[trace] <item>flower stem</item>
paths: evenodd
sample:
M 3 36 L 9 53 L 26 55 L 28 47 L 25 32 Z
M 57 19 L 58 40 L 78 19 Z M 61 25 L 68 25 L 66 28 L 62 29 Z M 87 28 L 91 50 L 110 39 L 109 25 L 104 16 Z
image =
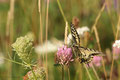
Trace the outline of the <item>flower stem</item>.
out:
M 120 68 L 119 61 L 118 59 L 117 64 L 118 69 L 117 67 L 118 73 L 118 80 L 120 80 L 120 71 L 119 66 Z
M 4 58 L 5 60 L 18 64 L 23 66 L 25 64 L 21 63 L 20 63 L 10 59 Z
M 5 58 L 4 59 L 6 60 L 20 65 L 25 66 L 27 65 L 27 68 L 29 65 L 29 67 L 32 72 L 35 79 L 36 80 L 37 80 L 37 78 L 31 66 L 34 66 L 30 64 L 25 63 L 27 64 L 26 65 L 22 63 L 16 62 L 16 61 Z
M 105 8 L 106 2 L 104 2 L 104 3 L 96 18 L 95 21 L 95 23 L 93 24 L 91 32 L 93 32 L 94 31 L 97 42 L 99 50 L 100 52 L 101 50 L 101 48 L 98 34 L 96 26 L 98 22 L 99 18 L 100 20 L 101 15 Z M 102 62 L 104 73 L 106 80 L 107 80 L 107 74 L 105 68 L 105 64 L 103 59 L 102 57 Z
M 39 42 L 42 46 L 43 42 L 43 25 L 42 20 L 42 16 L 41 7 L 42 9 L 41 4 L 41 0 L 38 0 L 38 7 L 40 19 L 40 24 L 39 37 L 39 41 L 41 42 Z M 44 53 L 43 55 L 43 62 L 44 60 Z M 40 55 L 39 54 L 38 59 L 40 59 Z
M 114 58 L 115 54 L 113 53 L 112 61 L 110 73 L 110 80 L 112 80 L 112 76 L 114 64 Z M 119 29 L 120 21 L 120 14 L 119 16 L 119 20 L 118 21 L 116 34 L 115 40 L 117 40 L 118 36 Z
M 68 67 L 68 74 L 69 80 L 70 80 L 70 71 Z
M 64 66 L 62 66 L 62 80 L 64 80 Z
M 67 20 L 62 9 L 61 5 L 59 0 L 57 0 L 58 5 L 60 10 L 65 22 L 67 22 Z
M 88 70 L 88 69 L 85 64 L 83 64 L 85 68 L 90 79 L 91 80 L 93 80 Z
M 46 48 L 46 66 L 45 64 L 46 68 L 46 80 L 48 80 L 48 70 L 47 66 L 48 68 L 47 64 L 48 65 L 47 52 L 47 44 L 48 40 L 47 42 L 48 38 L 48 22 L 49 14 L 48 16 L 49 10 L 49 0 L 47 0 L 47 4 L 46 8 L 47 6 L 46 11 L 46 24 L 45 29 L 46 27 L 45 32 L 46 34 L 45 37 L 46 46 L 45 44 Z
M 94 72 L 97 78 L 97 80 L 100 80 L 100 78 L 99 78 L 97 73 L 95 69 L 93 64 L 91 65 Z
M 67 23 L 68 23 L 68 22 L 65 16 L 63 11 L 59 0 L 57 0 L 58 5 L 61 13 L 64 19 L 64 22 Z M 71 32 L 70 29 L 70 27 L 68 27 L 69 32 Z
M 37 80 L 37 78 L 34 71 L 33 70 L 31 66 L 28 67 L 31 69 L 31 70 L 35 80 Z

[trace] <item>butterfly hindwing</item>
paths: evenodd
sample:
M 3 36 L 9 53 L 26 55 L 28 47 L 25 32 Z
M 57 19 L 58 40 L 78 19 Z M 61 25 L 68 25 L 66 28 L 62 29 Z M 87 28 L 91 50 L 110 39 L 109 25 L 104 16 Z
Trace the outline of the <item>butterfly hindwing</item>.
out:
M 87 63 L 91 62 L 94 56 L 103 56 L 104 54 L 103 53 L 93 49 L 81 47 L 79 47 L 80 54 L 83 54 L 79 57 L 81 57 L 81 63 L 84 63 L 82 62 Z
M 79 50 L 81 54 L 86 55 L 93 56 L 102 55 L 103 53 L 99 51 L 93 49 L 81 47 L 79 47 Z

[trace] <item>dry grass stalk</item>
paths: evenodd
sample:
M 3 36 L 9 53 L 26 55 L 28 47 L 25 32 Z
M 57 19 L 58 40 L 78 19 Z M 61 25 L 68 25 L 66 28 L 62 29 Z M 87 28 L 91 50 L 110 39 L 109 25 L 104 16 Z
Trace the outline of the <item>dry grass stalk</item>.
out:
M 43 31 L 42 19 L 41 15 L 42 17 L 41 9 L 41 0 L 38 0 L 38 8 L 40 19 L 40 24 L 39 37 L 39 42 L 42 46 L 43 42 L 43 34 L 41 33 L 43 33 L 42 29 Z M 44 53 L 43 55 L 43 62 L 44 60 Z M 38 60 L 40 57 L 39 55 Z
M 101 14 L 105 8 L 105 3 L 104 3 L 99 13 L 98 12 L 98 16 L 97 16 L 94 24 L 92 28 L 92 33 L 95 26 L 96 28 L 96 26 L 101 15 Z
M 110 74 L 110 80 L 112 80 L 112 75 L 114 62 L 114 52 L 113 54 L 112 61 Z M 119 18 L 117 26 L 117 30 L 115 40 L 117 40 L 119 32 L 120 24 L 120 16 L 119 14 Z
M 68 74 L 69 80 L 70 80 L 70 71 L 68 67 Z
M 47 42 L 48 37 L 47 39 L 48 36 L 48 14 L 49 4 L 49 0 L 47 0 L 47 4 L 46 13 L 46 31 L 45 29 L 46 37 L 46 44 Z M 47 62 L 47 44 L 46 46 L 46 79 L 48 80 L 48 75 Z
M 86 65 L 87 64 L 83 64 L 86 70 L 90 80 L 93 80 L 90 74 Z
M 101 50 L 102 52 L 99 39 L 98 33 L 96 27 L 94 27 L 94 31 L 97 42 L 97 44 L 100 52 Z M 102 63 L 104 71 L 104 73 L 106 80 L 107 80 L 107 74 L 105 69 L 105 65 L 103 57 L 102 58 Z
M 8 14 L 6 26 L 6 38 L 7 36 L 6 45 L 6 51 L 9 51 L 7 52 L 6 53 L 10 52 L 9 53 L 9 56 L 12 56 L 12 50 L 10 45 L 12 44 L 13 40 L 13 28 L 14 14 L 14 6 L 15 0 L 10 0 L 10 11 L 9 9 Z M 12 72 L 11 74 L 12 70 L 11 66 L 12 66 L 11 62 L 6 63 L 8 64 L 8 74 L 7 75 L 9 76 L 7 80 L 11 80 L 11 78 Z M 9 46 L 8 47 L 8 45 L 9 45 Z
M 98 12 L 98 16 L 97 16 L 94 24 L 92 28 L 92 33 L 94 31 L 97 42 L 99 50 L 101 51 L 101 48 L 99 38 L 98 33 L 96 27 L 96 26 L 101 15 L 101 14 L 105 8 L 105 3 L 106 5 L 105 1 L 99 13 Z M 105 68 L 104 61 L 102 57 L 102 63 L 104 71 L 105 77 L 107 80 L 107 74 Z
M 42 27 L 42 19 L 41 15 L 42 17 L 41 8 L 41 0 L 39 0 L 38 3 L 38 7 L 40 18 L 40 26 L 39 39 L 39 40 L 42 45 L 43 41 L 42 30 L 43 25 Z
M 117 26 L 117 30 L 115 39 L 116 41 L 119 35 L 120 23 L 120 15 L 119 13 L 119 18 Z
M 92 66 L 91 66 L 97 78 L 97 80 L 101 80 L 100 79 L 95 69 L 93 63 Z
M 67 40 L 68 28 L 68 22 L 66 20 L 65 32 L 65 39 L 64 37 L 65 41 L 65 46 L 67 44 Z M 70 80 L 70 72 L 68 67 L 68 74 L 69 80 Z
M 64 37 L 65 41 L 65 44 L 67 44 L 67 40 L 68 28 L 68 22 L 66 20 L 65 32 L 65 39 Z
M 113 34 L 115 38 L 115 30 L 114 23 L 112 22 L 114 22 L 110 12 L 109 3 L 109 1 L 107 0 L 105 0 L 107 8 L 108 15 L 110 19 L 112 26 Z

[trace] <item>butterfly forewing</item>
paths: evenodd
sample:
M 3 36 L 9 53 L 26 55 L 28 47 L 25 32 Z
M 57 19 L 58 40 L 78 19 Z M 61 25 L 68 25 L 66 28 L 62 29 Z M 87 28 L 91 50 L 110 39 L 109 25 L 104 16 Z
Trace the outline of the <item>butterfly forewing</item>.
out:
M 80 38 L 76 30 L 74 25 L 71 23 L 71 30 L 72 38 L 75 44 L 80 45 Z

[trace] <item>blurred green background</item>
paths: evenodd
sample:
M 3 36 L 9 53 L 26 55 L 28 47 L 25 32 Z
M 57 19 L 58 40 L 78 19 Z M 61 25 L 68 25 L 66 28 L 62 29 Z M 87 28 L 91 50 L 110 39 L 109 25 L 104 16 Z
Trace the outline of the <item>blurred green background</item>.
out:
M 11 51 L 11 44 L 15 41 L 17 37 L 23 36 L 29 32 L 33 32 L 35 36 L 35 40 L 34 45 L 38 45 L 40 41 L 40 17 L 38 9 L 38 1 L 36 0 L 15 0 L 13 8 L 13 15 L 11 14 L 12 19 L 8 20 L 8 15 L 11 9 L 10 7 L 10 3 L 14 0 L 0 0 L 0 54 L 2 54 L 5 58 L 9 58 L 8 55 L 12 53 L 12 59 L 15 56 L 15 60 L 19 62 L 20 62 L 19 57 L 15 55 L 15 52 Z M 105 0 L 60 0 L 61 5 L 65 15 L 69 23 L 72 22 L 72 18 L 75 16 L 80 19 L 79 20 L 79 26 L 87 26 L 91 29 L 100 10 Z M 114 36 L 114 32 L 113 28 L 114 28 L 116 33 L 116 31 L 117 26 L 120 6 L 119 4 L 120 2 L 119 0 L 112 0 L 108 1 L 109 5 L 105 7 L 104 11 L 103 11 L 99 20 L 97 24 L 97 29 L 99 34 L 100 42 L 102 49 L 104 53 L 107 47 L 108 48 L 112 51 L 112 45 L 115 39 Z M 48 40 L 52 38 L 50 37 L 54 37 L 60 40 L 64 40 L 64 35 L 65 23 L 60 11 L 56 0 L 50 0 L 49 6 L 48 19 Z M 4 59 L 4 63 L 0 65 L 0 80 L 22 80 L 24 75 L 26 74 L 28 70 L 27 70 L 23 67 L 19 65 L 14 63 L 10 66 L 10 62 L 5 60 Z M 61 80 L 61 74 L 60 67 L 57 67 L 53 66 L 54 62 L 54 57 L 55 53 L 51 53 L 49 54 L 48 55 L 48 64 L 49 76 L 49 80 Z M 46 16 L 46 12 L 47 0 L 41 0 L 41 11 L 42 19 L 43 31 L 43 41 L 45 41 L 45 36 Z M 78 70 L 82 70 L 77 66 L 76 65 L 78 64 L 74 64 L 70 66 L 70 68 L 71 80 L 79 80 L 79 72 L 77 73 Z M 96 47 L 96 41 L 94 33 L 91 33 L 91 30 L 90 33 L 93 38 L 93 43 L 89 43 L 94 47 Z M 85 70 L 83 68 L 82 72 L 84 73 L 82 75 L 83 79 L 81 80 L 86 80 L 90 79 L 88 78 Z M 103 74 L 102 67 L 100 67 L 98 74 Z M 106 67 L 106 71 L 110 71 L 110 65 Z M 94 74 L 90 68 L 90 71 L 92 75 L 94 80 L 95 80 L 94 75 Z M 65 74 L 66 75 L 65 80 L 68 80 L 67 73 L 67 68 Z M 104 75 L 100 75 L 101 78 Z

